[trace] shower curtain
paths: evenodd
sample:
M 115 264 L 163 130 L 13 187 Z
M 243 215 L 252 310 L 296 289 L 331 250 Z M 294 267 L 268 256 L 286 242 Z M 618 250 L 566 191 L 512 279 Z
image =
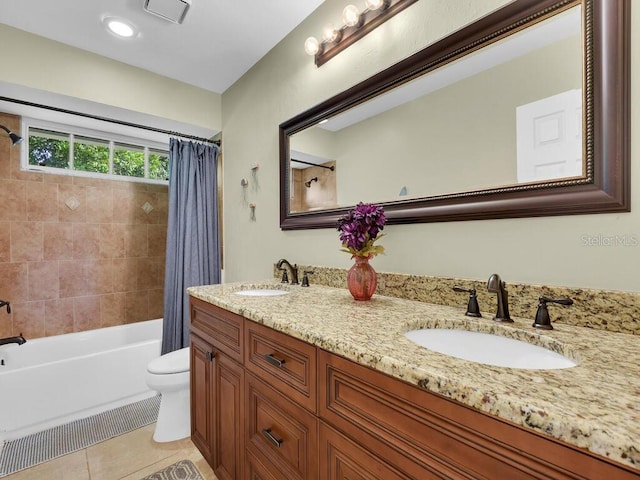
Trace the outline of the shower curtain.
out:
M 219 150 L 217 146 L 184 141 L 172 138 L 170 142 L 169 163 L 169 208 L 166 253 L 162 355 L 189 345 L 189 326 L 190 320 L 189 301 L 186 289 L 191 286 L 220 283 L 220 256 L 217 195 L 217 165 Z

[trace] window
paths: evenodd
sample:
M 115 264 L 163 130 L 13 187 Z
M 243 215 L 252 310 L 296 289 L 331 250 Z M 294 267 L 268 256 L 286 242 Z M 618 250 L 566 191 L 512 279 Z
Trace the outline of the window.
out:
M 168 147 L 146 140 L 61 125 L 50 124 L 34 120 L 25 122 L 25 131 L 28 131 L 28 148 L 23 163 L 26 169 L 53 173 L 102 177 L 106 176 L 116 179 L 124 179 L 154 183 L 168 183 Z

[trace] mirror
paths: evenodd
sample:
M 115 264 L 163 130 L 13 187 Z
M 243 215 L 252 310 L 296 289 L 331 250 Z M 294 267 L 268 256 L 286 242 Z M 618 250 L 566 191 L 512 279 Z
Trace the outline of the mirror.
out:
M 281 229 L 334 227 L 338 217 L 359 201 L 383 203 L 389 224 L 621 211 L 629 211 L 629 30 L 628 1 L 610 2 L 605 0 L 559 1 L 517 0 L 342 93 L 280 125 Z

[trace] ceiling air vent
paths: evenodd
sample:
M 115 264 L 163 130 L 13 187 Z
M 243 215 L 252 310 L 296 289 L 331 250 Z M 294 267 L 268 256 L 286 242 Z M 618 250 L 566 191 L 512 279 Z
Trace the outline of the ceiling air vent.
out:
M 191 0 L 145 0 L 144 5 L 144 10 L 171 22 L 181 24 L 183 21 L 191 5 Z

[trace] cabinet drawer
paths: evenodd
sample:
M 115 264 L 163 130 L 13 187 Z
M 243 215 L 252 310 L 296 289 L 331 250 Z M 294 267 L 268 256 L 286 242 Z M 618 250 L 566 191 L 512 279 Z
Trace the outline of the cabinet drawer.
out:
M 316 376 L 316 347 L 287 335 L 246 319 L 245 324 L 245 367 L 288 397 L 306 408 L 312 412 L 316 411 L 316 395 L 317 391 Z
M 191 331 L 241 364 L 243 360 L 243 317 L 193 297 L 190 297 L 191 305 L 191 322 L 190 327 Z
M 247 374 L 245 379 L 247 406 L 245 423 L 247 432 L 246 441 L 247 448 L 276 478 L 312 480 L 317 478 L 317 418 L 304 409 L 283 396 L 251 374 Z
M 428 476 L 411 477 L 398 470 L 390 465 L 380 457 L 369 452 L 321 421 L 319 427 L 319 472 L 319 478 L 329 480 L 410 480 L 415 477 L 421 480 L 428 480 Z

